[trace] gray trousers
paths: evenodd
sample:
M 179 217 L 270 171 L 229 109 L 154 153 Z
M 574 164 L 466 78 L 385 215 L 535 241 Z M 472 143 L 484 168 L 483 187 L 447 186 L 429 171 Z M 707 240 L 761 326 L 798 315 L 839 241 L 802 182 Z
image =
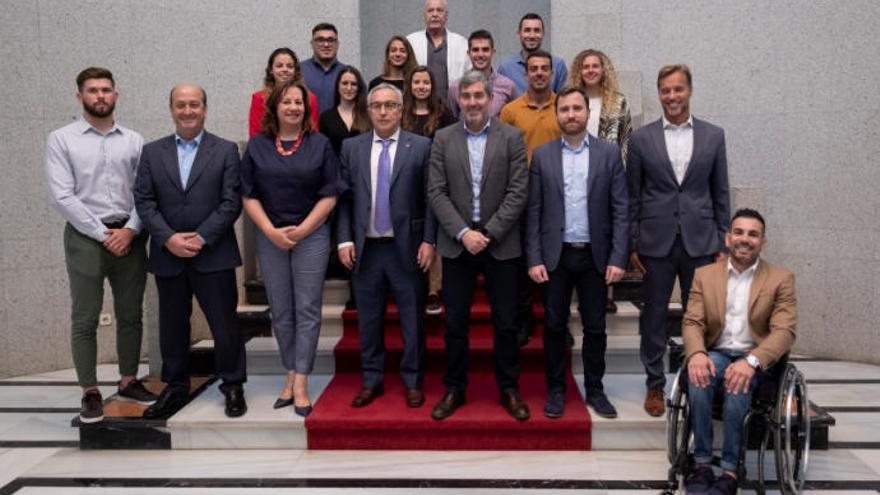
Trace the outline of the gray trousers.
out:
M 258 230 L 256 234 L 257 244 L 257 254 L 268 299 L 274 333 L 278 343 L 283 364 L 287 370 L 309 375 L 313 368 L 321 322 L 321 312 L 324 278 L 329 256 L 329 227 L 325 224 L 288 251 L 280 250 Z

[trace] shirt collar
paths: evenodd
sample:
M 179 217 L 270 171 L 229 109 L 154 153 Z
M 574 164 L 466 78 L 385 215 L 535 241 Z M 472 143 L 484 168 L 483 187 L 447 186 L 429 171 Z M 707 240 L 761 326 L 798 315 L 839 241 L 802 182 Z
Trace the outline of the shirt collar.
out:
M 565 139 L 564 136 L 560 138 L 562 145 L 563 150 L 567 150 L 577 154 L 589 148 L 589 134 L 585 134 L 584 139 L 580 146 L 577 148 L 572 148 Z
M 388 138 L 394 142 L 399 142 L 399 140 L 400 128 L 398 127 L 396 131 Z M 373 130 L 373 138 L 372 140 L 374 143 L 383 141 L 385 139 L 378 136 Z
M 310 62 L 314 67 L 320 70 L 325 73 L 328 73 L 334 70 L 339 63 L 338 59 L 334 59 L 332 64 L 325 70 L 324 67 L 314 56 L 309 58 L 306 62 Z
M 196 147 L 198 147 L 204 135 L 204 128 L 196 137 L 191 140 L 186 140 L 181 137 L 175 132 L 175 142 L 178 146 L 192 143 Z
M 664 115 L 662 117 L 663 129 L 692 128 L 693 128 L 693 116 L 694 115 L 690 114 L 686 122 L 679 125 L 672 124 Z
M 483 135 L 488 134 L 488 129 L 491 122 L 491 118 L 489 118 L 483 128 L 479 132 L 475 133 L 469 129 L 465 120 L 462 120 L 463 125 L 466 133 L 469 137 L 478 137 Z
M 754 274 L 760 262 L 760 258 L 756 259 L 756 261 L 748 268 L 742 272 L 738 272 L 732 263 L 728 256 L 727 263 L 728 275 L 732 272 L 737 276 L 741 276 L 748 273 Z
M 108 135 L 115 132 L 122 133 L 122 128 L 118 126 L 115 120 L 110 130 L 105 133 L 101 133 L 98 129 L 91 125 L 84 117 L 80 117 L 77 121 L 79 126 L 78 129 L 81 134 L 92 131 L 98 134 L 104 135 Z

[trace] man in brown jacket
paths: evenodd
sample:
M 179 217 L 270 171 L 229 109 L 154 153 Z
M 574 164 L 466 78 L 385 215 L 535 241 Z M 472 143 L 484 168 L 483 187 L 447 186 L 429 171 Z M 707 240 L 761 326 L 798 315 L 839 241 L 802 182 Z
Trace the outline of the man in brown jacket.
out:
M 687 483 L 687 493 L 735 494 L 737 489 L 736 470 L 740 444 L 742 419 L 751 406 L 751 392 L 756 382 L 757 371 L 768 369 L 790 350 L 795 340 L 796 326 L 795 276 L 789 271 L 758 258 L 766 242 L 764 218 L 755 210 L 740 209 L 734 216 L 725 237 L 725 243 L 730 252 L 728 260 L 701 267 L 696 271 L 683 324 L 683 331 L 688 377 L 688 398 L 695 444 L 695 468 Z M 722 475 L 716 480 L 710 465 L 712 454 L 712 405 L 715 389 L 724 386 L 723 420 Z

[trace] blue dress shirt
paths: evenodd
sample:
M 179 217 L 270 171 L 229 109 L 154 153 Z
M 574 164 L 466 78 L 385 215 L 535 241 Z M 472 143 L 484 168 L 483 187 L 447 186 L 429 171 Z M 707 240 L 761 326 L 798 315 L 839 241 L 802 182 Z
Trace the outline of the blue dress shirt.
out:
M 472 178 L 473 212 L 471 221 L 476 222 L 480 222 L 481 218 L 480 211 L 480 194 L 482 178 L 482 174 L 485 151 L 488 135 L 490 120 L 487 120 L 485 126 L 477 133 L 472 132 L 467 126 L 466 122 L 462 122 L 467 136 L 467 143 L 470 167 Z M 468 228 L 463 228 L 455 237 L 460 240 Z
M 498 69 L 498 73 L 512 80 L 516 86 L 517 92 L 517 97 L 526 92 L 528 88 L 528 83 L 526 75 L 526 61 L 521 51 L 502 62 Z M 553 74 L 551 84 L 551 88 L 553 92 L 558 94 L 565 85 L 568 78 L 568 70 L 564 60 L 560 57 L 551 54 L 552 60 L 552 68 Z
M 578 148 L 573 148 L 562 138 L 562 159 L 564 183 L 564 197 L 565 223 L 564 242 L 590 242 L 588 211 L 589 144 L 589 136 L 586 135 L 583 142 Z
M 182 187 L 186 189 L 189 177 L 199 145 L 204 135 L 204 129 L 194 139 L 187 141 L 175 133 L 175 140 L 177 151 L 181 183 Z

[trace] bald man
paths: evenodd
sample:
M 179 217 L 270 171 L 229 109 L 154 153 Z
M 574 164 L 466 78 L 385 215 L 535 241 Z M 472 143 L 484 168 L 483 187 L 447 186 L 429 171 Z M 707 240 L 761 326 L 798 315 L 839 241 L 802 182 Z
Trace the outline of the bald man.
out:
M 421 65 L 426 65 L 433 76 L 435 86 L 432 90 L 445 99 L 448 93 L 449 84 L 461 77 L 472 66 L 468 54 L 468 40 L 458 33 L 447 30 L 448 8 L 445 0 L 426 0 L 423 12 L 426 30 L 410 33 L 407 38 L 413 48 L 417 62 Z
M 187 403 L 190 385 L 188 360 L 191 332 L 190 319 L 194 294 L 205 315 L 214 339 L 216 373 L 223 380 L 219 388 L 225 396 L 225 414 L 230 417 L 242 416 L 247 409 L 242 386 L 246 379 L 245 348 L 238 324 L 236 309 L 238 301 L 235 268 L 242 263 L 233 226 L 241 211 L 239 176 L 239 153 L 235 144 L 204 131 L 207 108 L 206 92 L 197 85 L 183 84 L 172 89 L 169 99 L 171 116 L 176 128 L 176 133 L 145 145 L 142 152 L 135 186 L 135 202 L 138 213 L 151 237 L 148 270 L 154 274 L 159 297 L 160 341 L 162 360 L 162 379 L 167 385 L 156 402 L 143 413 L 147 419 L 167 418 Z

